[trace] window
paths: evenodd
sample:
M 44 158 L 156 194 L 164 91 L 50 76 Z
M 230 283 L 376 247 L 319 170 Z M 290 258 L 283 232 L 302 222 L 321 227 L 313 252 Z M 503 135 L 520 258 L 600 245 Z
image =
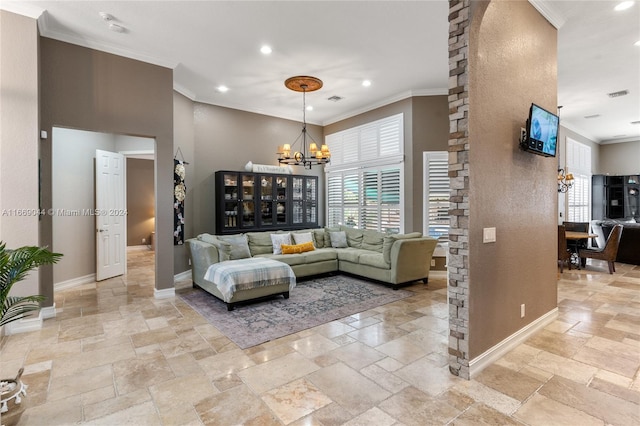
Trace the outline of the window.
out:
M 424 152 L 423 158 L 424 182 L 423 233 L 441 241 L 447 241 L 449 229 L 449 205 L 450 191 L 448 171 L 448 156 L 447 152 L 442 151 Z
M 572 173 L 574 177 L 574 186 L 567 191 L 567 217 L 566 221 L 586 222 L 590 221 L 591 187 L 591 147 L 571 139 L 567 137 L 566 141 L 567 165 L 567 173 Z
M 400 114 L 330 135 L 326 139 L 332 153 L 331 164 L 325 167 L 327 185 L 327 226 L 343 225 L 361 229 L 369 229 L 389 233 L 399 233 L 404 231 L 402 204 L 403 172 L 403 116 Z
M 328 199 L 328 211 L 327 220 L 328 226 L 342 225 L 362 229 L 367 229 L 390 233 L 398 233 L 402 231 L 401 215 L 401 181 L 402 171 L 398 165 L 387 167 L 374 167 L 360 170 L 340 171 L 334 172 L 327 176 Z

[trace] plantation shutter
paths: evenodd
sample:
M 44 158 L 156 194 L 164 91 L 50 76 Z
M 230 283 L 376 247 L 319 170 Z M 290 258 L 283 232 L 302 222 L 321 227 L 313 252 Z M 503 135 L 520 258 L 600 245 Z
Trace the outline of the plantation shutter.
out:
M 399 114 L 326 136 L 325 140 L 332 152 L 331 163 L 325 166 L 327 195 L 327 224 L 331 226 L 342 225 L 391 233 L 403 232 L 403 220 L 402 199 L 404 156 L 403 114 Z
M 449 224 L 449 208 L 450 186 L 448 171 L 448 154 L 445 152 L 427 152 L 425 156 L 425 191 L 427 232 L 429 236 L 442 240 L 448 240 Z
M 574 186 L 567 191 L 569 209 L 568 210 L 568 221 L 573 222 L 589 222 L 589 206 L 590 204 L 589 199 L 591 186 L 589 177 L 581 174 L 574 174 Z

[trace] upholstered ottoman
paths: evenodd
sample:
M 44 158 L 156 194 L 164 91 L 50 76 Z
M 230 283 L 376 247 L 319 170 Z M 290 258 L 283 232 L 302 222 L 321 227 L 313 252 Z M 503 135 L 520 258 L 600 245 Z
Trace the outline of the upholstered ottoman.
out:
M 289 299 L 289 292 L 296 286 L 296 277 L 290 266 L 282 262 L 266 258 L 248 258 L 211 264 L 204 276 L 205 282 L 197 286 L 217 297 L 226 303 L 229 311 L 233 310 L 237 302 L 252 300 L 268 296 L 282 294 L 285 299 Z

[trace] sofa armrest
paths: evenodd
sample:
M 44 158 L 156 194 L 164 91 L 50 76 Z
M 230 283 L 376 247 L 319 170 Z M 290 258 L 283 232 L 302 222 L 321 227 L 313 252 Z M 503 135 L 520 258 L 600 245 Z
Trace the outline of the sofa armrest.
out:
M 396 240 L 391 248 L 391 277 L 392 283 L 397 284 L 422 279 L 428 279 L 433 253 L 437 244 L 437 240 L 430 237 L 415 238 Z
M 190 254 L 192 270 L 192 282 L 199 285 L 204 282 L 204 276 L 210 265 L 219 262 L 219 254 L 217 248 L 213 245 L 194 238 L 187 240 Z

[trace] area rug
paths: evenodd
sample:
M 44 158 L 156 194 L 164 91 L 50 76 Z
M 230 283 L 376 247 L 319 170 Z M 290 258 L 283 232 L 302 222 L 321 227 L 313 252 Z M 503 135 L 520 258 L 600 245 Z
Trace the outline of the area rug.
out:
M 182 291 L 178 294 L 182 299 L 241 348 L 244 349 L 338 319 L 399 300 L 414 295 L 410 290 L 394 290 L 379 283 L 374 283 L 361 279 L 348 276 L 339 275 L 300 281 L 290 293 L 290 299 L 285 299 L 281 296 L 254 303 L 237 305 L 234 311 L 227 311 L 226 304 L 203 290 L 195 288 Z

